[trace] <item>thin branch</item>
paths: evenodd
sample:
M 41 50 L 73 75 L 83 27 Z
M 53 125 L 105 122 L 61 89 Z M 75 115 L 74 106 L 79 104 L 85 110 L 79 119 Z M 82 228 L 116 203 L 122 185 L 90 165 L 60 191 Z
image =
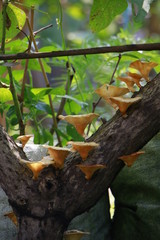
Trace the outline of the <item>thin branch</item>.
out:
M 113 79 L 119 64 L 122 56 L 123 55 L 119 54 L 117 63 L 113 72 L 109 85 L 110 85 L 115 81 Z
M 51 109 L 52 113 L 53 125 L 56 133 L 59 146 L 62 146 L 61 140 L 59 135 L 57 131 L 58 126 L 57 123 L 56 117 L 55 115 L 55 111 L 53 106 L 52 99 L 51 95 L 49 94 L 48 96 Z M 39 60 L 39 63 L 41 68 L 42 74 L 43 74 L 46 85 L 46 87 L 50 87 L 50 86 L 47 75 L 46 74 L 43 64 L 41 59 L 37 59 Z M 34 45 L 36 52 L 38 52 L 38 48 L 35 40 L 34 37 L 31 26 L 29 22 L 28 18 L 26 19 L 27 23 L 30 33 L 31 39 Z
M 8 54 L 1 54 L 0 56 L 0 60 L 6 60 L 25 59 L 44 58 L 51 58 L 69 56 L 89 55 L 97 54 L 114 53 L 118 53 L 138 51 L 150 51 L 154 50 L 159 51 L 160 49 L 160 43 L 147 43 L 143 44 L 134 44 L 128 45 L 114 46 L 98 47 L 94 48 L 78 49 L 68 50 L 56 51 L 37 53 L 38 52 L 28 54 L 28 53 Z
M 46 26 L 41 28 L 38 30 L 33 32 L 34 37 L 35 36 L 39 33 L 49 28 L 53 27 L 53 24 L 50 24 Z

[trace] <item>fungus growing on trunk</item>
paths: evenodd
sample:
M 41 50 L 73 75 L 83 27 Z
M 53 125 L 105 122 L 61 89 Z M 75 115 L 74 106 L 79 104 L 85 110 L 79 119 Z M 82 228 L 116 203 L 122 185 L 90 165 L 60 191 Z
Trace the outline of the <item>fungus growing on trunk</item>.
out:
M 114 103 L 118 105 L 119 109 L 123 116 L 125 114 L 129 106 L 140 101 L 141 99 L 141 97 L 129 98 L 115 97 L 111 97 L 110 100 Z
M 137 73 L 127 72 L 126 73 L 127 75 L 132 78 L 132 79 L 139 88 L 141 88 L 140 80 L 142 79 L 142 75 Z
M 90 151 L 95 148 L 99 146 L 100 145 L 94 142 L 76 142 L 70 141 L 66 144 L 70 144 L 72 145 L 72 149 L 78 151 L 83 161 L 86 159 Z
M 18 225 L 18 223 L 17 218 L 14 212 L 13 211 L 11 212 L 5 213 L 4 216 L 9 218 L 17 227 Z
M 46 145 L 43 145 L 43 147 L 47 148 L 51 158 L 53 158 L 54 166 L 57 168 L 62 168 L 64 164 L 64 160 L 65 160 L 69 153 L 71 153 L 71 150 L 67 148 L 58 147 L 54 147 Z
M 135 83 L 132 79 L 131 77 L 122 77 L 118 76 L 118 79 L 121 81 L 125 82 L 128 88 L 131 92 L 135 92 L 135 89 L 133 87 Z
M 137 60 L 133 62 L 130 64 L 130 67 L 135 69 L 139 71 L 144 79 L 148 82 L 149 80 L 149 74 L 151 70 L 152 69 L 158 65 L 157 63 L 153 62 L 142 62 L 139 60 Z
M 140 155 L 146 153 L 143 151 L 140 151 L 133 153 L 129 155 L 125 155 L 118 158 L 119 159 L 123 161 L 128 167 L 131 167 L 133 164 L 137 159 Z
M 90 114 L 76 115 L 70 115 L 66 116 L 60 115 L 58 117 L 59 119 L 64 120 L 73 125 L 74 125 L 74 126 L 79 134 L 83 136 L 84 135 L 84 131 L 87 125 L 91 123 L 93 119 L 97 118 L 99 115 L 95 113 L 88 113 Z
M 85 178 L 88 180 L 90 180 L 95 172 L 100 169 L 106 168 L 106 165 L 99 164 L 91 165 L 85 165 L 80 164 L 76 165 L 78 168 L 80 168 L 80 170 L 85 174 Z
M 24 160 L 25 159 L 20 159 L 20 162 L 27 165 L 28 168 L 32 171 L 33 175 L 33 179 L 36 180 L 37 180 L 40 173 L 44 168 L 49 166 L 51 163 L 46 163 L 42 161 L 37 161 L 33 162 Z
M 106 84 L 105 84 L 99 88 L 95 90 L 95 94 L 96 93 L 101 97 L 105 99 L 113 108 L 117 109 L 117 105 L 115 104 L 111 101 L 110 102 L 110 97 L 116 97 L 124 95 L 129 92 L 129 89 L 127 88 L 119 88 L 119 87 Z
M 33 138 L 33 135 L 22 135 L 16 138 L 22 143 L 22 144 L 23 149 L 25 145 L 32 136 Z
M 83 236 L 91 234 L 88 232 L 84 232 L 77 230 L 67 230 L 64 234 L 64 239 L 67 240 L 80 240 Z

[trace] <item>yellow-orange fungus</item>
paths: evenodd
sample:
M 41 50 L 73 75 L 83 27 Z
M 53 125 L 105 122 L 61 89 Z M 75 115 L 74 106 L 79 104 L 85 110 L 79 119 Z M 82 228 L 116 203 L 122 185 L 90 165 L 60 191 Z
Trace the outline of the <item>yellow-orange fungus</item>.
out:
M 59 147 L 55 147 L 44 145 L 43 147 L 47 148 L 51 158 L 53 158 L 54 164 L 55 167 L 58 168 L 62 168 L 64 164 L 64 161 L 68 155 L 71 151 L 70 149 L 66 148 Z
M 149 81 L 149 74 L 151 70 L 152 69 L 158 65 L 157 63 L 153 62 L 143 62 L 139 60 L 135 61 L 130 64 L 130 67 L 135 69 L 139 71 L 144 79 L 147 81 Z
M 23 149 L 25 145 L 32 136 L 33 138 L 33 135 L 23 135 L 16 138 L 20 141 L 21 141 L 22 145 Z
M 90 180 L 95 172 L 100 169 L 106 168 L 106 166 L 104 165 L 99 164 L 93 165 L 85 165 L 79 164 L 75 166 L 79 167 L 77 168 L 81 168 L 79 169 L 85 174 L 85 178 L 88 180 Z
M 125 114 L 129 106 L 141 100 L 141 97 L 129 98 L 115 97 L 110 98 L 111 101 L 114 101 L 112 102 L 118 105 L 119 109 L 123 116 Z
M 144 151 L 138 151 L 140 152 L 136 152 L 129 155 L 125 155 L 118 158 L 121 160 L 129 167 L 133 166 L 132 165 L 136 160 L 139 156 L 145 153 Z
M 93 120 L 94 119 L 98 117 L 99 115 L 95 113 L 88 113 L 90 114 L 76 115 L 70 115 L 66 116 L 60 115 L 58 117 L 59 119 L 64 120 L 73 125 L 74 125 L 74 126 L 79 134 L 83 136 L 84 135 L 84 131 L 87 125 L 91 123 Z
M 73 149 L 74 150 L 78 151 L 80 155 L 82 158 L 82 160 L 85 160 L 87 157 L 90 151 L 94 148 L 98 147 L 100 145 L 94 142 L 75 142 L 71 141 L 66 144 L 71 144 Z
M 5 214 L 4 215 L 4 216 L 9 218 L 17 227 L 18 225 L 18 223 L 17 218 L 14 212 L 9 212 Z

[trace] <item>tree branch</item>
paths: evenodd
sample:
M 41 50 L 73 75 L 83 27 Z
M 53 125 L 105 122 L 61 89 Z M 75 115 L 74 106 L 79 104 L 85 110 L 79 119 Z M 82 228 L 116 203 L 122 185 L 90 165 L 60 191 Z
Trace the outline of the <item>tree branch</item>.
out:
M 41 58 L 60 57 L 69 56 L 88 55 L 96 54 L 115 53 L 120 53 L 134 51 L 145 51 L 160 50 L 160 43 L 146 43 L 144 44 L 136 44 L 117 46 L 111 46 L 101 47 L 82 49 L 64 50 L 60 51 L 56 51 L 39 53 L 28 53 L 8 54 L 0 54 L 0 60 L 11 60 L 26 59 Z
M 50 166 L 42 171 L 39 176 L 37 181 L 32 179 L 32 172 L 19 161 L 19 158 L 25 158 L 23 151 L 17 147 L 1 126 L 0 129 L 0 182 L 2 187 L 8 196 L 11 205 L 18 216 L 19 226 L 19 239 L 26 239 L 31 240 L 33 235 L 35 239 L 43 239 L 47 240 L 51 239 L 62 240 L 63 232 L 67 227 L 72 218 L 92 207 L 107 189 L 113 180 L 124 165 L 122 161 L 117 157 L 135 152 L 142 148 L 160 129 L 159 118 L 160 120 L 160 74 L 158 74 L 155 79 L 150 82 L 135 95 L 142 97 L 142 100 L 129 108 L 127 112 L 127 117 L 123 118 L 119 112 L 108 122 L 102 125 L 95 134 L 90 137 L 87 141 L 94 141 L 99 143 L 100 147 L 90 153 L 86 161 L 82 161 L 78 153 L 71 153 L 65 162 L 63 169 L 57 170 Z M 106 164 L 106 169 L 100 170 L 96 172 L 91 180 L 87 181 L 82 173 L 75 165 L 80 163 L 87 164 Z M 26 223 L 32 220 L 32 230 L 26 231 Z M 40 231 L 33 232 L 39 225 Z M 61 232 L 57 231 L 61 228 Z

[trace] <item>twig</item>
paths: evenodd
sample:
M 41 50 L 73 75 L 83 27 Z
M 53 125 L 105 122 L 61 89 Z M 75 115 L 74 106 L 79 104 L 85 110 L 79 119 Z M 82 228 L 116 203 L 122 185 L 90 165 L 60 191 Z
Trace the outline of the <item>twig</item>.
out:
M 69 56 L 73 56 L 88 55 L 99 54 L 114 53 L 118 53 L 138 51 L 150 51 L 154 50 L 159 51 L 160 49 L 160 43 L 146 43 L 144 44 L 134 44 L 128 45 L 114 46 L 100 47 L 92 48 L 80 49 L 66 50 L 56 51 L 37 53 L 38 52 L 32 53 L 28 53 L 8 54 L 1 54 L 0 56 L 0 60 L 5 60 L 24 59 L 44 58 L 51 58 Z
M 38 30 L 33 32 L 34 37 L 35 36 L 39 33 L 49 28 L 53 27 L 53 24 L 50 24 L 46 26 L 41 28 Z
M 111 79 L 109 83 L 110 85 L 115 81 L 113 79 L 119 64 L 122 56 L 120 55 L 122 54 L 119 54 L 117 63 L 116 64 L 115 68 L 112 75 Z M 93 105 L 92 112 L 93 113 L 94 113 L 96 108 L 100 101 L 101 101 L 102 97 L 101 96 L 95 104 L 93 101 L 92 107 Z M 87 136 L 88 135 L 90 130 L 91 124 L 89 124 L 87 132 Z
M 113 72 L 111 79 L 109 83 L 110 86 L 114 81 L 113 79 L 119 64 L 122 56 L 123 55 L 119 54 L 117 63 Z
M 23 123 L 22 116 L 18 99 L 16 91 L 13 77 L 11 67 L 7 67 L 8 72 L 9 76 L 10 84 L 10 90 L 12 94 L 14 104 L 16 112 L 19 125 L 20 135 L 24 135 L 25 129 L 25 127 Z M 3 18 L 2 35 L 2 41 L 1 50 L 4 55 L 5 53 L 5 47 L 6 31 L 6 20 L 7 16 L 6 12 L 8 3 L 8 0 L 5 0 L 3 4 L 2 5 Z
M 51 109 L 52 113 L 53 125 L 56 133 L 59 146 L 62 146 L 61 140 L 59 135 L 57 131 L 57 127 L 58 127 L 56 118 L 55 113 L 54 106 L 53 108 L 52 98 L 50 94 L 48 96 Z M 42 74 L 43 74 L 46 85 L 46 87 L 50 87 L 50 86 L 47 75 L 46 74 L 43 64 L 41 59 L 37 59 L 39 60 L 39 63 L 41 68 Z M 30 33 L 31 38 L 35 48 L 36 52 L 38 52 L 38 48 L 35 40 L 34 37 L 31 27 L 30 23 L 29 22 L 28 18 L 26 18 L 27 23 Z
M 68 95 L 69 90 L 75 73 L 75 70 L 73 66 L 71 66 L 73 70 L 73 74 L 71 74 L 67 80 L 65 88 L 65 94 Z M 66 101 L 66 98 L 62 98 L 61 101 L 61 103 L 60 103 L 58 111 L 56 116 L 57 122 L 57 123 L 61 120 L 57 117 L 61 114 L 62 114 Z M 69 71 L 69 66 L 70 68 L 69 64 L 70 66 L 69 62 L 66 63 L 67 71 Z
M 92 107 L 92 113 L 94 113 L 96 108 L 100 101 L 101 101 L 102 97 L 101 96 L 95 104 L 94 101 L 92 105 L 93 109 Z M 91 124 L 91 122 L 88 127 L 87 134 L 88 135 L 90 130 Z

